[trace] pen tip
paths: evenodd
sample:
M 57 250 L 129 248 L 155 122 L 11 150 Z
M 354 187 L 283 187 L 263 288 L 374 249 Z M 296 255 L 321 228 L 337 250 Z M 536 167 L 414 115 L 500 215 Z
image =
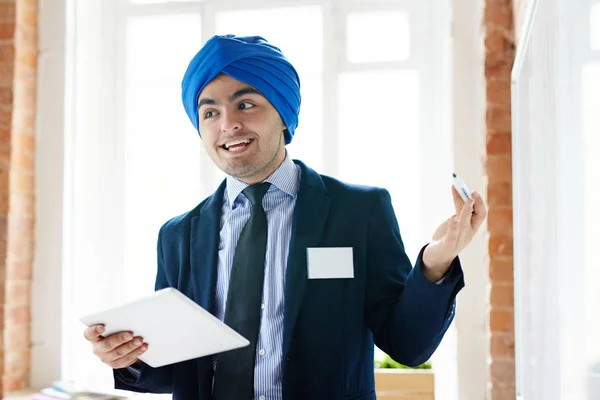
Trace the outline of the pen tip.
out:
M 452 174 L 454 179 L 455 177 L 456 179 L 456 174 L 455 173 Z

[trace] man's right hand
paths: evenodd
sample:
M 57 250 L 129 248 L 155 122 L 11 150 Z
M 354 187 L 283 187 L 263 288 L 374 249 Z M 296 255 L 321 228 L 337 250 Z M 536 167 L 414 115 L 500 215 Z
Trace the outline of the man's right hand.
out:
M 93 325 L 84 330 L 84 335 L 85 339 L 92 343 L 94 353 L 101 361 L 114 369 L 125 368 L 132 365 L 138 361 L 138 357 L 146 351 L 148 346 L 141 337 L 134 337 L 131 332 L 126 331 L 115 333 L 105 338 L 101 335 L 104 331 L 104 325 Z

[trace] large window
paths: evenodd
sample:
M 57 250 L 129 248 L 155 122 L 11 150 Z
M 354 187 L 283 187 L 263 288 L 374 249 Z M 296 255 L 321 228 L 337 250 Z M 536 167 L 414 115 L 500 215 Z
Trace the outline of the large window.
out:
M 160 0 L 93 0 L 76 3 L 76 29 L 74 94 L 76 103 L 71 154 L 71 198 L 69 252 L 65 275 L 65 303 L 64 378 L 89 387 L 104 388 L 112 386 L 111 374 L 90 353 L 75 316 L 136 298 L 153 290 L 156 267 L 156 240 L 159 227 L 168 219 L 188 211 L 215 190 L 224 175 L 211 164 L 180 102 L 180 82 L 190 59 L 213 34 L 261 35 L 282 49 L 300 73 L 302 102 L 299 127 L 288 150 L 293 158 L 301 159 L 317 171 L 354 183 L 381 186 L 390 190 L 407 251 L 413 261 L 422 245 L 427 242 L 436 225 L 453 212 L 450 191 L 451 142 L 449 100 L 449 15 L 444 2 L 436 0 L 360 1 L 335 0 L 242 2 L 235 0 L 172 1 Z

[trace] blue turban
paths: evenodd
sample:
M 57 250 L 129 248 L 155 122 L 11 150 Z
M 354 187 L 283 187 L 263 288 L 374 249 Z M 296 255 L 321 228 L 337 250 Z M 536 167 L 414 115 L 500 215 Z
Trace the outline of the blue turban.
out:
M 212 37 L 192 59 L 185 73 L 182 83 L 182 99 L 185 110 L 193 125 L 199 132 L 198 117 L 198 97 L 205 86 L 221 73 L 252 86 L 258 90 L 273 106 L 278 112 L 286 126 L 285 143 L 290 144 L 298 123 L 298 118 L 301 100 L 299 78 L 295 69 L 283 54 L 280 49 L 270 44 L 263 38 L 258 36 L 242 37 L 231 35 L 217 36 Z

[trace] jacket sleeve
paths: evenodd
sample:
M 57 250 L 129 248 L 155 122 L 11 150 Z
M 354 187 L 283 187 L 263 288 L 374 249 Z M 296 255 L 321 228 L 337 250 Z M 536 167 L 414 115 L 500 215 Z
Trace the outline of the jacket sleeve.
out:
M 129 368 L 117 369 L 113 370 L 115 384 L 115 388 L 137 392 L 162 393 L 172 393 L 172 375 L 173 365 L 169 365 L 157 368 L 153 368 L 143 363 L 140 369 Z M 157 274 L 155 284 L 155 291 L 169 286 L 166 275 L 164 258 L 161 243 L 162 227 L 158 235 L 157 252 Z
M 456 295 L 464 285 L 464 279 L 458 256 L 453 262 L 441 283 L 437 284 L 428 280 L 423 274 L 422 254 L 426 246 L 421 250 L 414 268 L 406 254 L 389 194 L 386 190 L 381 189 L 375 193 L 375 198 L 369 216 L 367 239 L 367 281 L 365 315 L 367 325 L 373 334 L 375 344 L 398 362 L 410 366 L 416 366 L 428 360 L 440 343 L 454 316 Z

